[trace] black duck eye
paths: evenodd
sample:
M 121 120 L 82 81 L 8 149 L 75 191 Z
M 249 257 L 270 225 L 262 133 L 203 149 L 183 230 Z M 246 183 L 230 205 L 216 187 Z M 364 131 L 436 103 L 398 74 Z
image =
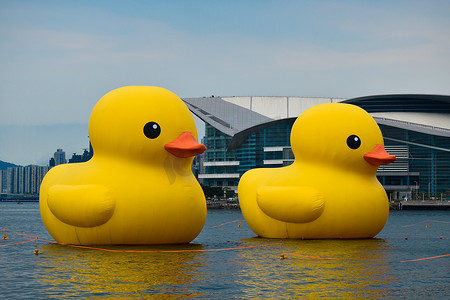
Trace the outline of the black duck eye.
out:
M 347 139 L 347 143 L 348 147 L 352 149 L 356 149 L 360 147 L 361 143 L 361 141 L 359 137 L 355 135 L 350 135 Z
M 146 124 L 145 125 L 143 130 L 146 137 L 150 139 L 154 139 L 158 137 L 160 135 L 161 131 L 160 125 L 155 122 L 149 122 Z

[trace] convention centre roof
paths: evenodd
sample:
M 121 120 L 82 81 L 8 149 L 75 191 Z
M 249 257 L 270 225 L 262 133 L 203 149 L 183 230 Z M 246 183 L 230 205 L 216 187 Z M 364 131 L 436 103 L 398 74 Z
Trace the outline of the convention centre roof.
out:
M 232 137 L 229 149 L 233 149 L 239 146 L 249 135 L 266 127 L 282 123 L 293 122 L 304 110 L 321 103 L 339 102 L 353 104 L 361 107 L 370 113 L 379 124 L 387 125 L 410 130 L 434 135 L 450 137 L 450 96 L 434 95 L 400 94 L 394 95 L 376 95 L 349 99 L 335 98 L 289 97 L 261 96 L 235 97 L 219 97 L 187 98 L 183 99 L 191 112 L 207 123 L 224 133 Z

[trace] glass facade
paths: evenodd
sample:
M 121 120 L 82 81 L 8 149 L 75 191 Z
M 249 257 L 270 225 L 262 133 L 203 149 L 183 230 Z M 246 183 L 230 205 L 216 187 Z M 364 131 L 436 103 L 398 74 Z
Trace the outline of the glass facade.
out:
M 221 132 L 212 126 L 206 123 L 205 126 L 205 132 L 204 143 L 208 150 L 205 153 L 205 161 L 211 162 L 228 161 L 235 161 L 235 155 L 231 152 L 227 152 L 227 148 L 231 140 L 231 137 Z
M 269 167 L 280 167 L 288 161 L 292 161 L 292 154 L 290 150 L 290 134 L 294 119 L 291 123 L 285 124 L 281 124 L 265 128 L 250 135 L 240 147 L 234 150 L 226 151 L 231 140 L 231 137 L 223 133 L 206 123 L 204 143 L 207 148 L 205 155 L 204 163 L 205 173 L 198 176 L 205 185 L 214 186 L 220 186 L 237 187 L 240 177 L 247 171 L 254 168 Z M 278 149 L 267 151 L 267 148 L 274 148 Z M 276 163 L 269 163 L 274 161 Z
M 428 199 L 432 198 L 441 199 L 441 197 L 450 197 L 450 137 L 436 136 L 394 127 L 384 125 L 380 125 L 385 141 L 386 148 L 393 147 L 402 147 L 408 151 L 399 159 L 399 164 L 403 162 L 404 167 L 388 171 L 381 170 L 378 177 L 380 181 L 385 187 L 388 192 L 398 192 L 409 196 L 415 199 Z
M 450 197 L 450 138 L 422 133 L 385 125 L 380 125 L 385 141 L 385 146 L 388 152 L 397 156 L 397 161 L 392 164 L 380 167 L 377 175 L 391 199 L 398 199 L 405 196 L 415 199 L 438 199 Z M 207 147 L 204 164 L 206 173 L 198 178 L 203 178 L 203 184 L 213 186 L 221 186 L 236 187 L 241 176 L 247 171 L 254 168 L 262 168 L 278 167 L 289 165 L 294 159 L 290 146 L 290 135 L 292 126 L 295 120 L 291 122 L 267 127 L 248 136 L 244 143 L 235 150 L 226 151 L 232 137 L 221 132 L 210 125 L 206 123 L 204 143 Z
M 226 151 L 231 140 L 231 137 L 223 133 L 207 123 L 205 123 L 205 136 L 203 140 L 204 143 L 207 148 L 204 158 L 204 166 L 205 174 L 199 174 L 199 178 L 203 184 L 210 186 L 236 186 L 239 179 L 236 170 L 236 153 L 233 151 Z

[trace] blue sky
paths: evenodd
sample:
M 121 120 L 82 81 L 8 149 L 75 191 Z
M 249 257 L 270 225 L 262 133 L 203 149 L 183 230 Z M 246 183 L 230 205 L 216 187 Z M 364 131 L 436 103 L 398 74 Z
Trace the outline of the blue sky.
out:
M 59 146 L 69 154 L 87 147 L 87 121 L 94 104 L 108 91 L 126 85 L 154 85 L 167 88 L 182 97 L 266 95 L 336 97 L 348 98 L 375 94 L 408 93 L 450 94 L 450 1 L 179 1 L 21 1 L 1 0 L 0 8 L 0 160 L 23 164 L 35 163 L 43 164 Z

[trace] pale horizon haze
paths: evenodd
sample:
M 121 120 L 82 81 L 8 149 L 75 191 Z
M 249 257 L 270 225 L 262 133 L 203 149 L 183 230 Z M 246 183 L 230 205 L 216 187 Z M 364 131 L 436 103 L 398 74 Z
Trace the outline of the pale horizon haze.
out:
M 290 96 L 350 98 L 370 95 L 407 93 L 450 95 L 450 1 L 349 1 L 282 1 L 86 1 L 22 1 L 2 0 L 0 6 L 0 160 L 22 165 L 34 164 L 46 165 L 57 148 L 62 148 L 68 158 L 88 147 L 88 120 L 95 103 L 106 93 L 118 87 L 130 85 L 149 85 L 167 88 L 182 98 L 210 96 Z M 202 122 L 197 119 L 200 139 L 204 135 Z

